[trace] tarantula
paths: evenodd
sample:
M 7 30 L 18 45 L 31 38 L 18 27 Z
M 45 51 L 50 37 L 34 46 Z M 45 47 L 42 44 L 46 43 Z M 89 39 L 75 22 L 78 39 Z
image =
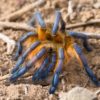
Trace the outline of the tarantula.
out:
M 11 75 L 9 79 L 12 83 L 13 82 L 19 78 L 31 69 L 37 60 L 43 59 L 43 61 L 40 67 L 36 69 L 36 70 L 33 74 L 32 79 L 33 81 L 38 80 L 42 80 L 46 78 L 49 74 L 49 72 L 54 71 L 54 73 L 52 83 L 50 88 L 49 93 L 52 94 L 54 93 L 58 85 L 59 80 L 59 76 L 62 70 L 64 63 L 67 63 L 70 59 L 72 57 L 76 57 L 79 61 L 84 67 L 87 74 L 94 83 L 95 85 L 100 86 L 100 83 L 95 76 L 92 71 L 89 67 L 87 61 L 82 52 L 82 50 L 75 42 L 75 38 L 80 39 L 83 41 L 83 45 L 84 47 L 87 51 L 91 51 L 92 50 L 88 43 L 87 38 L 87 36 L 83 34 L 79 34 L 74 32 L 67 32 L 65 29 L 65 23 L 60 12 L 61 11 L 56 11 L 54 24 L 48 25 L 46 25 L 39 11 L 34 14 L 35 21 L 36 20 L 39 25 L 35 28 L 37 28 L 34 32 L 30 32 L 20 38 L 17 44 L 18 48 L 16 53 L 15 58 L 18 59 L 17 63 L 16 64 L 12 70 Z M 27 48 L 23 54 L 22 53 L 22 49 L 23 49 L 22 45 L 25 41 L 26 44 L 25 45 L 28 49 Z M 24 59 L 28 59 L 28 61 L 22 68 L 22 63 L 26 60 Z M 30 24 L 31 26 L 32 24 L 32 20 Z M 19 59 L 18 58 L 19 56 Z

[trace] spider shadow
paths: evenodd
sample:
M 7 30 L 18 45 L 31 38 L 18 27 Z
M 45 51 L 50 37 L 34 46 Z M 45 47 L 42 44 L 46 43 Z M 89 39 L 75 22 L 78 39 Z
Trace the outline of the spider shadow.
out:
M 33 82 L 31 77 L 27 78 L 22 78 L 13 82 L 11 82 L 8 80 L 5 81 L 5 85 L 8 86 L 12 84 L 16 85 L 21 84 L 28 84 L 33 85 L 31 84 L 35 85 L 39 85 L 46 86 L 50 85 L 50 82 L 49 82 L 45 80 L 41 80 L 37 81 L 37 80 Z

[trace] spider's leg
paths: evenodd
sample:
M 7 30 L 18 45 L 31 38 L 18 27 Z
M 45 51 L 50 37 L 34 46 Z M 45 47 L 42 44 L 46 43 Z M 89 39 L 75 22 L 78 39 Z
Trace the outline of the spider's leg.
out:
M 92 49 L 89 44 L 87 40 L 88 40 L 88 39 L 87 35 L 81 33 L 73 32 L 72 31 L 67 33 L 70 33 L 68 34 L 76 38 L 82 39 L 83 41 L 83 45 L 85 49 L 89 52 L 90 51 L 92 51 Z
M 61 19 L 61 13 L 58 11 L 56 11 L 56 15 L 54 24 L 53 25 L 52 32 L 52 36 L 55 36 L 58 29 L 59 23 Z
M 42 17 L 40 12 L 38 10 L 36 13 L 32 15 L 32 18 L 28 21 L 28 25 L 32 26 L 36 23 L 35 22 L 38 22 L 41 27 L 42 28 L 46 28 L 46 25 Z M 35 21 L 35 20 L 36 20 L 37 21 Z
M 49 57 L 46 57 L 43 62 L 39 69 L 33 74 L 32 81 L 34 81 L 40 79 L 41 74 L 44 74 L 42 73 L 45 68 L 45 66 L 46 68 L 49 62 Z
M 29 21 L 27 23 L 28 25 L 33 26 L 35 25 L 35 15 L 33 14 Z
M 94 83 L 95 85 L 100 86 L 100 83 L 97 79 L 93 72 L 89 67 L 86 59 L 82 52 L 81 48 L 76 44 L 75 43 L 74 47 L 76 51 L 77 55 L 78 54 L 81 61 L 87 73 L 90 78 Z
M 28 71 L 34 64 L 34 63 L 44 55 L 45 55 L 46 51 L 46 48 L 44 47 L 34 56 L 33 56 L 31 60 L 23 67 L 22 67 L 15 72 L 15 73 L 11 75 L 10 80 L 12 82 L 13 82 L 17 79 Z
M 52 70 L 56 63 L 56 54 L 54 53 L 53 52 L 52 56 L 50 64 L 49 64 L 43 73 L 40 78 L 42 79 L 46 78 L 51 70 Z
M 60 30 L 63 32 L 65 32 L 66 26 L 66 24 L 64 20 L 63 19 L 62 15 L 61 14 L 60 20 L 61 24 L 60 22 L 61 25 Z
M 41 41 L 46 39 L 46 25 L 39 11 L 37 11 L 34 15 L 37 23 L 39 23 L 39 26 L 37 27 L 38 39 L 42 40 Z
M 43 19 L 42 18 L 42 17 L 39 11 L 38 10 L 35 14 L 35 18 L 38 23 L 39 23 L 42 28 L 46 28 L 46 25 Z
M 18 49 L 17 50 L 15 56 L 15 60 L 17 60 L 19 56 L 22 52 L 23 47 L 22 49 L 22 44 L 28 37 L 36 35 L 36 33 L 34 32 L 28 32 L 28 33 L 20 38 L 17 44 Z
M 58 60 L 57 64 L 53 78 L 51 87 L 50 88 L 49 93 L 52 94 L 54 93 L 58 85 L 59 81 L 59 75 L 61 72 L 63 64 L 64 56 L 64 52 L 62 48 L 59 48 L 58 55 Z
M 12 74 L 17 70 L 18 70 L 20 66 L 24 61 L 25 59 L 31 51 L 35 49 L 40 43 L 40 41 L 37 41 L 33 43 L 30 47 L 31 48 L 28 48 L 25 52 L 18 60 L 16 64 L 12 70 L 11 74 L 12 72 Z

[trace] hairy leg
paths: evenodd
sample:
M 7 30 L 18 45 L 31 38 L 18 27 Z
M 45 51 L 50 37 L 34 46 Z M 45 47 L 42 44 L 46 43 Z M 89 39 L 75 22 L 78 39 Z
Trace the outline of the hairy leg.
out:
M 34 63 L 44 55 L 45 55 L 46 51 L 46 48 L 43 47 L 35 56 L 33 56 L 31 60 L 23 67 L 22 67 L 16 71 L 16 72 L 11 75 L 10 80 L 12 83 L 14 81 L 27 72 L 34 64 Z
M 96 86 L 100 86 L 100 83 L 97 79 L 93 72 L 88 65 L 87 61 L 85 57 L 82 52 L 81 48 L 76 44 L 74 44 L 74 47 L 77 53 L 78 54 L 81 61 L 85 69 L 85 70 L 90 78 L 94 83 Z
M 37 41 L 33 43 L 30 47 L 30 48 L 27 49 L 22 55 L 22 57 L 21 55 L 17 62 L 12 71 L 12 75 L 16 70 L 18 70 L 21 64 L 23 63 L 25 59 L 31 51 L 35 49 L 40 43 L 40 41 Z
M 52 84 L 50 88 L 49 93 L 52 94 L 54 93 L 58 85 L 59 81 L 59 76 L 62 70 L 63 63 L 64 57 L 64 52 L 62 48 L 59 48 L 58 53 L 58 59 L 57 66 L 55 68 L 54 76 L 53 77 Z
M 17 50 L 15 55 L 15 59 L 16 61 L 22 52 L 22 48 L 23 50 L 22 45 L 22 43 L 28 38 L 31 36 L 35 36 L 38 35 L 34 32 L 28 32 L 28 33 L 20 38 L 17 44 L 18 49 Z

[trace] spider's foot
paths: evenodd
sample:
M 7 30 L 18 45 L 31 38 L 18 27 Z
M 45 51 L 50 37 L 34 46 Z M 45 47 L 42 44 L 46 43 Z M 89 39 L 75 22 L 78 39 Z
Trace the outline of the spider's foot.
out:
M 64 56 L 64 52 L 62 48 L 59 48 L 58 53 L 58 58 L 59 58 L 55 71 L 54 76 L 52 82 L 52 84 L 50 88 L 49 93 L 52 94 L 54 93 L 58 85 L 59 81 L 59 75 L 61 72 L 63 64 Z
M 59 81 L 59 73 L 55 73 L 52 81 L 52 86 L 50 88 L 49 92 L 50 94 L 54 94 L 55 91 L 58 85 Z
M 9 77 L 10 82 L 13 82 L 17 80 L 17 78 L 19 78 L 21 76 L 28 70 L 27 67 L 23 67 L 23 68 L 18 70 L 18 71 L 11 75 L 10 79 Z

